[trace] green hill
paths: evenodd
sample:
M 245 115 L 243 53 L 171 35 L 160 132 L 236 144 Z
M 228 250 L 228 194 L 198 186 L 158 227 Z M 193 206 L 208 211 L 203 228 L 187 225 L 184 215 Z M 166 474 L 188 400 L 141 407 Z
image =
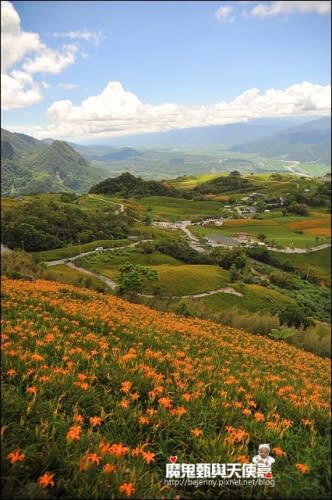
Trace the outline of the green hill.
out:
M 2 129 L 1 134 L 1 167 L 2 181 L 1 190 L 2 194 L 15 195 L 26 193 L 69 191 L 67 192 L 85 192 L 97 181 L 105 177 L 104 171 L 92 166 L 64 141 L 53 141 L 49 144 L 25 135 L 13 133 Z

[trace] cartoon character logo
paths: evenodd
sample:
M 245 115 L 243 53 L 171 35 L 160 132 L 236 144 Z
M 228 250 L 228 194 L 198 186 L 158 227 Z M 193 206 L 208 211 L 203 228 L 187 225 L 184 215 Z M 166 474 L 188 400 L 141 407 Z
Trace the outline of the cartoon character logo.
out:
M 270 480 L 273 476 L 272 475 L 271 467 L 275 460 L 274 458 L 269 455 L 270 451 L 270 444 L 259 444 L 258 455 L 253 457 L 252 462 L 257 465 L 258 474 Z

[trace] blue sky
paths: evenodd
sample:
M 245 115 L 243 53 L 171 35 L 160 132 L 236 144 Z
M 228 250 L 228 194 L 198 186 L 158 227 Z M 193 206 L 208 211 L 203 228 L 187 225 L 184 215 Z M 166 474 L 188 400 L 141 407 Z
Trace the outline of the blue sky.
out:
M 16 1 L 2 3 L 6 8 L 2 15 L 3 55 L 8 59 L 2 91 L 2 125 L 12 130 L 19 130 L 40 137 L 47 135 L 69 138 L 110 136 L 247 120 L 254 117 L 327 114 L 330 106 L 330 41 L 331 23 L 330 2 L 284 2 L 134 1 Z

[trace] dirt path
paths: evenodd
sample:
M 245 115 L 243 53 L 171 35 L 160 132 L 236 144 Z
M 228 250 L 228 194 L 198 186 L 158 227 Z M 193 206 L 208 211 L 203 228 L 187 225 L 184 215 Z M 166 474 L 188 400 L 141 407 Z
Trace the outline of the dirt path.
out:
M 107 199 L 102 198 L 91 195 L 93 194 L 88 194 L 88 197 L 98 200 L 99 200 L 112 204 L 114 204 L 120 207 L 120 212 L 123 213 L 124 211 L 124 205 L 121 203 L 114 202 Z

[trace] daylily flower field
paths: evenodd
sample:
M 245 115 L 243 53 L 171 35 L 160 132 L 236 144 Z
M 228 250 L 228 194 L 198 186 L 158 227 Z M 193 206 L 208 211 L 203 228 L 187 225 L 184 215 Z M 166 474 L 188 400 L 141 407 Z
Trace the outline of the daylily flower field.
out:
M 189 319 L 169 313 L 163 313 L 113 297 L 68 285 L 43 281 L 29 282 L 4 279 L 2 285 L 2 415 L 1 419 L 2 459 L 2 499 L 35 498 L 80 499 L 143 498 L 325 498 L 329 497 L 330 389 L 330 361 L 280 342 L 198 319 Z M 172 456 L 182 463 L 250 463 L 260 443 L 270 443 L 275 486 L 176 487 L 165 483 L 166 466 Z

